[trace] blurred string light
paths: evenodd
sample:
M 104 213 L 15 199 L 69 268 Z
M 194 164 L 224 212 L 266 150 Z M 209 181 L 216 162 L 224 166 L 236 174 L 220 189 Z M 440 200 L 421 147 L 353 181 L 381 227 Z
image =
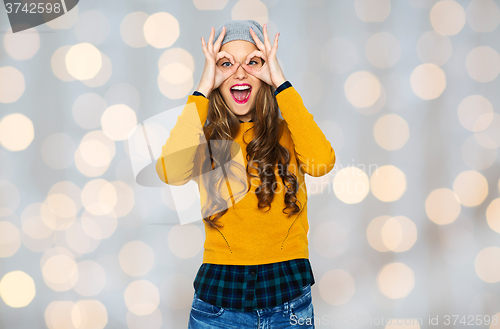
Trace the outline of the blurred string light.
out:
M 370 186 L 372 194 L 381 201 L 386 202 L 392 202 L 400 199 L 407 189 L 407 183 L 406 176 L 398 167 L 391 165 L 384 165 L 386 166 L 377 167 L 371 175 L 370 178 Z
M 409 250 L 414 245 L 417 240 L 417 228 L 413 221 L 404 216 L 397 216 L 393 217 L 384 215 L 373 219 L 368 226 L 366 232 L 367 239 L 371 247 L 380 252 L 386 252 L 390 251 L 399 252 L 403 252 Z
M 500 247 L 493 246 L 482 249 L 477 255 L 474 262 L 475 269 L 477 274 L 479 278 L 488 283 L 493 283 L 500 282 L 500 268 L 498 265 L 498 261 L 500 258 Z
M 201 230 L 197 226 L 191 225 L 175 225 L 168 234 L 168 244 L 169 248 L 173 254 L 182 259 L 191 258 L 195 257 L 203 248 L 203 235 Z
M 387 264 L 381 268 L 377 275 L 377 286 L 381 293 L 387 297 L 393 299 L 405 298 L 413 289 L 415 285 L 415 277 L 411 268 L 405 264 L 400 262 L 396 262 Z
M 141 316 L 148 315 L 154 312 L 158 307 L 160 303 L 160 296 L 158 288 L 154 284 L 148 280 L 143 279 L 139 279 L 130 283 L 126 288 L 124 294 L 125 305 L 129 311 L 137 315 Z
M 108 323 L 108 313 L 105 306 L 99 300 L 93 299 L 86 299 L 74 302 L 72 301 L 52 301 L 47 307 L 45 314 L 46 325 L 50 328 L 104 328 Z
M 267 23 L 269 18 L 267 5 L 262 2 L 258 0 L 238 0 L 234 5 L 231 11 L 231 20 L 241 20 L 252 19 L 263 25 Z
M 155 260 L 153 251 L 151 247 L 142 241 L 132 241 L 125 244 L 121 249 L 119 253 L 119 259 L 121 268 L 129 275 L 133 277 L 142 276 L 147 274 L 153 267 Z
M 498 233 L 500 233 L 500 198 L 495 198 L 497 199 L 492 200 L 488 207 L 486 211 L 486 215 L 487 223 L 492 230 Z
M 463 206 L 470 207 L 474 207 L 480 205 L 486 198 L 488 194 L 488 183 L 486 179 L 482 174 L 477 171 L 473 170 L 469 170 L 461 173 L 457 176 L 453 184 L 453 190 L 459 198 L 460 202 Z
M 13 152 L 25 150 L 32 142 L 35 135 L 33 123 L 28 117 L 21 113 L 13 113 L 3 117 L 0 122 L 0 144 L 8 150 Z
M 16 33 L 11 33 L 12 29 L 8 29 L 10 33 L 6 33 L 4 37 L 3 44 L 5 52 L 12 58 L 18 61 L 25 61 L 33 58 L 38 52 L 40 48 L 40 36 L 37 29 L 33 28 L 32 28 Z
M 69 74 L 78 80 L 86 80 L 91 79 L 96 76 L 99 71 L 102 67 L 102 58 L 101 53 L 98 48 L 89 43 L 81 43 L 70 47 L 65 56 L 65 63 Z
M 59 48 L 53 55 L 51 61 L 52 70 L 55 76 L 62 80 L 67 82 L 71 81 L 78 80 L 89 87 L 98 87 L 104 85 L 111 77 L 113 71 L 111 61 L 107 55 L 103 53 L 96 47 L 90 43 L 85 42 L 70 46 L 64 46 Z
M 425 63 L 416 67 L 413 71 L 410 78 L 411 87 L 414 93 L 419 97 L 424 100 L 430 100 L 438 98 L 442 94 L 445 89 L 447 84 L 446 75 L 444 71 L 437 65 L 433 63 Z
M 53 185 L 49 191 L 46 201 L 51 211 L 56 215 L 62 218 L 75 218 L 80 210 L 82 206 L 81 198 L 81 189 L 77 185 L 70 181 L 62 181 L 64 182 L 59 182 Z
M 125 44 L 133 48 L 137 48 L 146 47 L 148 44 L 143 29 L 145 23 L 148 19 L 149 15 L 143 12 L 133 12 L 126 15 L 123 19 L 120 24 L 120 33 L 121 37 Z
M 461 205 L 460 200 L 457 194 L 451 190 L 447 188 L 440 188 L 436 189 L 429 194 L 425 202 L 425 207 L 426 213 L 429 219 L 435 223 L 439 225 L 444 225 L 452 223 L 457 218 L 461 211 Z
M 354 5 L 355 10 L 356 14 L 361 21 L 366 22 L 383 22 L 389 15 L 391 11 L 391 4 L 390 0 L 355 0 Z
M 452 45 L 451 40 L 447 36 L 435 31 L 428 31 L 421 35 L 417 43 L 417 52 L 419 57 L 422 62 L 427 63 L 433 63 L 437 65 L 443 65 L 447 63 L 452 54 Z
M 108 107 L 104 112 L 101 117 L 101 125 L 104 133 L 110 138 L 115 141 L 122 141 L 127 139 L 130 132 L 137 124 L 137 118 L 135 112 L 125 104 L 118 104 Z
M 35 240 L 41 240 L 46 238 L 51 237 L 54 231 L 51 227 L 44 222 L 44 216 L 42 210 L 43 203 L 34 203 L 27 206 L 23 211 L 20 218 L 21 222 L 21 227 L 24 234 L 23 239 L 24 244 L 28 244 L 28 238 Z
M 341 170 L 334 176 L 333 183 L 333 191 L 338 199 L 347 204 L 352 204 L 361 202 L 369 192 L 369 180 L 367 174 L 360 169 L 353 166 Z
M 466 16 L 467 22 L 471 29 L 478 33 L 486 33 L 494 31 L 500 23 L 500 10 L 496 2 L 492 0 L 472 0 L 468 5 L 466 9 Z
M 347 303 L 353 296 L 355 292 L 355 281 L 350 273 L 343 269 L 334 269 L 325 272 L 319 281 L 319 289 L 322 299 L 331 305 L 339 305 Z
M 149 44 L 155 48 L 166 48 L 172 46 L 179 36 L 180 32 L 179 24 L 177 19 L 172 15 L 166 12 L 160 12 L 152 15 L 148 17 L 144 23 L 143 29 L 144 33 L 145 39 Z
M 488 46 L 480 46 L 471 50 L 467 56 L 466 61 L 467 72 L 471 78 L 479 82 L 483 83 L 493 81 L 497 77 L 500 72 L 500 56 L 497 51 L 492 48 Z
M 478 126 L 486 126 L 485 129 L 475 133 L 474 136 L 478 144 L 487 149 L 496 149 L 500 147 L 500 115 L 496 113 L 488 113 L 482 115 L 478 120 Z
M 95 179 L 90 181 L 86 184 L 82 190 L 81 196 L 83 205 L 87 211 L 94 215 L 104 215 L 110 213 L 114 208 L 117 202 L 117 193 L 115 187 L 109 182 L 103 179 Z
M 105 85 L 111 77 L 113 72 L 112 63 L 110 59 L 106 54 L 102 53 L 101 54 L 102 63 L 101 68 L 98 72 L 94 77 L 90 79 L 82 80 L 83 84 L 89 87 L 99 87 Z
M 347 100 L 354 106 L 359 108 L 363 108 L 368 107 L 374 104 L 380 96 L 381 90 L 381 86 L 379 80 L 371 73 L 367 71 L 360 71 L 352 74 L 348 77 L 344 85 L 344 89 Z
M 68 71 L 65 60 L 67 52 L 70 50 L 71 46 L 67 45 L 68 46 L 63 46 L 58 48 L 52 55 L 51 60 L 51 66 L 53 74 L 59 79 L 66 82 L 73 81 L 77 79 L 71 75 Z
M 34 279 L 32 277 L 23 271 L 12 271 L 5 274 L 0 281 L 0 296 L 2 299 L 8 306 L 16 308 L 24 307 L 30 304 L 36 295 L 36 289 Z
M 493 106 L 489 100 L 485 97 L 481 95 L 477 94 L 465 97 L 460 103 L 458 109 L 458 114 L 459 120 L 462 126 L 468 130 L 474 132 L 478 132 L 482 131 L 488 127 L 491 123 L 494 117 Z
M 194 84 L 193 77 L 193 72 L 189 68 L 184 65 L 180 63 L 172 63 L 164 66 L 161 70 L 158 76 L 158 85 L 161 92 L 167 97 L 171 99 L 179 99 L 184 97 L 188 92 L 192 90 Z
M 83 232 L 89 237 L 97 241 L 111 237 L 116 230 L 118 226 L 118 217 L 117 212 L 113 210 L 107 214 L 103 215 L 94 215 L 87 211 L 84 211 L 80 219 L 81 219 L 80 224 Z
M 185 49 L 176 47 L 177 48 L 171 48 L 163 52 L 159 58 L 158 63 L 158 68 L 160 72 L 167 66 L 172 64 L 181 65 L 188 70 L 193 74 L 195 73 L 195 62 L 193 56 L 187 51 Z M 172 82 L 175 83 L 179 81 L 183 82 L 184 77 L 177 78 L 172 76 Z M 178 69 L 182 71 L 182 68 Z
M 456 35 L 461 31 L 465 24 L 465 11 L 463 7 L 458 3 L 454 1 L 447 0 L 437 2 L 432 8 L 430 12 L 430 19 L 432 27 L 438 32 L 445 35 Z
M 407 122 L 400 116 L 396 114 L 388 114 L 378 119 L 374 127 L 374 136 L 376 141 L 379 146 L 386 150 L 396 150 L 400 149 L 405 145 L 409 138 L 409 126 Z
M 19 70 L 12 66 L 5 66 L 0 68 L 0 103 L 13 103 L 19 100 L 22 95 L 24 94 L 26 86 L 25 85 L 25 80 L 24 76 Z
M 193 0 L 193 2 L 195 6 L 198 10 L 220 10 L 224 9 L 228 2 L 228 0 Z

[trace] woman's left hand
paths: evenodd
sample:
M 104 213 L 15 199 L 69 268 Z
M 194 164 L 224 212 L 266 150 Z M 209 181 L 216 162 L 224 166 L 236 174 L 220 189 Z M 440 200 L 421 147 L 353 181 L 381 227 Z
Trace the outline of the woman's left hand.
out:
M 267 32 L 267 24 L 264 24 L 263 29 L 264 39 L 265 43 L 262 43 L 253 30 L 250 27 L 250 32 L 259 50 L 255 50 L 247 56 L 245 63 L 241 64 L 248 73 L 273 86 L 277 88 L 286 81 L 276 55 L 278 47 L 279 32 L 276 34 L 274 44 L 272 47 Z M 265 61 L 264 65 L 259 69 L 255 69 L 250 65 L 246 64 L 255 56 L 259 57 Z

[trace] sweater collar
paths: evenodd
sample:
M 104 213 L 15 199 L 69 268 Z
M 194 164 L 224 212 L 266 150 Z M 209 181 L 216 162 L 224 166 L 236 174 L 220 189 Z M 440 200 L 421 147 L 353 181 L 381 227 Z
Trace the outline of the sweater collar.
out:
M 238 121 L 241 123 L 246 123 L 244 121 L 240 120 Z M 253 122 L 253 119 L 249 120 L 251 121 L 247 121 L 249 122 Z

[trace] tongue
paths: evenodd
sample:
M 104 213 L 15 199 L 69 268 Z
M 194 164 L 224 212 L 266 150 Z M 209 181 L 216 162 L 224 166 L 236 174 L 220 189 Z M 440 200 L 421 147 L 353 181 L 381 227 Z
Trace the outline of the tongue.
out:
M 232 90 L 232 92 L 234 96 L 238 101 L 242 101 L 246 99 L 246 98 L 249 93 L 249 89 L 245 90 Z

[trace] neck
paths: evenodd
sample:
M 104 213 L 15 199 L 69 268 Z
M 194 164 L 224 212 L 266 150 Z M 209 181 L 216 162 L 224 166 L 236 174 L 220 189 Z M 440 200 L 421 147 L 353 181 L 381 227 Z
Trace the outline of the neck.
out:
M 238 119 L 245 122 L 249 122 L 252 118 L 251 115 L 236 115 Z

